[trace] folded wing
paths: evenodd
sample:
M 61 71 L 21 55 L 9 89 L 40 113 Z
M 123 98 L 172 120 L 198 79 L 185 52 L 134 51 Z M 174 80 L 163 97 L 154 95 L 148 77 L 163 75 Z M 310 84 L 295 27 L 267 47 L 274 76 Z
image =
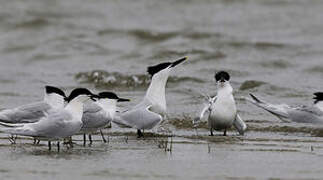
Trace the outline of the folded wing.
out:
M 135 108 L 133 109 L 117 115 L 114 119 L 113 122 L 117 124 L 122 126 L 135 128 L 138 129 L 150 129 L 152 128 L 161 121 L 162 121 L 162 116 L 157 113 L 151 111 L 150 108 L 152 106 L 149 106 L 145 108 Z
M 18 107 L 17 108 L 4 110 L 0 112 L 0 122 L 13 123 L 31 123 L 39 121 L 40 118 L 44 117 L 47 112 L 51 109 L 50 105 L 44 102 L 39 102 L 31 104 L 30 104 Z

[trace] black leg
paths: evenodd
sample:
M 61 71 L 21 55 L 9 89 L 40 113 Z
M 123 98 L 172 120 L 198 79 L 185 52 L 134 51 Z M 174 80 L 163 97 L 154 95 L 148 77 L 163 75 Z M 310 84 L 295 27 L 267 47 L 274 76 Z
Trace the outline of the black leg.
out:
M 89 138 L 90 144 L 91 146 L 93 141 L 92 140 L 92 137 L 90 133 L 88 136 Z
M 16 144 L 17 135 L 13 136 L 15 135 L 11 135 L 9 138 L 9 140 L 12 144 Z
M 224 132 L 223 136 L 226 136 L 227 129 L 225 129 Z
M 214 136 L 213 133 L 213 129 L 211 127 L 210 129 L 210 136 Z
M 32 144 L 37 145 L 40 143 L 40 140 L 35 138 L 34 139 L 34 143 Z
M 103 142 L 106 143 L 107 141 L 105 138 L 103 133 L 101 129 L 100 132 Z
M 60 152 L 60 143 L 61 142 L 57 141 L 57 151 Z
M 73 136 L 69 137 L 69 144 L 72 149 L 73 147 L 73 142 L 72 137 Z
M 48 141 L 48 146 L 50 152 L 51 150 L 51 141 Z
M 138 138 L 144 137 L 143 136 L 143 134 L 139 128 L 137 131 Z
M 83 146 L 87 145 L 86 144 L 86 134 L 83 134 Z

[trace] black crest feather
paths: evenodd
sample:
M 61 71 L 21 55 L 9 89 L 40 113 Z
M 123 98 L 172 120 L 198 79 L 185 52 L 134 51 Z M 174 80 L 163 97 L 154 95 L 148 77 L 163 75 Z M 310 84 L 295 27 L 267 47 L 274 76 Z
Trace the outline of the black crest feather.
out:
M 149 66 L 147 69 L 147 72 L 152 76 L 162 70 L 169 67 L 174 67 L 181 63 L 182 62 L 188 58 L 186 57 L 182 57 L 184 58 L 181 58 L 173 62 L 167 62 L 161 63 L 157 65 L 153 66 Z
M 45 86 L 46 92 L 48 94 L 55 93 L 60 95 L 64 97 L 66 97 L 65 92 L 60 89 L 56 87 L 52 86 Z
M 111 92 L 101 92 L 98 94 L 99 98 L 102 98 L 115 99 L 119 102 L 130 101 L 129 99 L 119 98 L 115 93 Z
M 70 97 L 65 98 L 67 99 L 65 100 L 69 102 L 78 96 L 81 95 L 91 95 L 91 96 L 93 95 L 88 89 L 84 88 L 77 88 L 73 90 L 69 96 Z
M 314 93 L 314 98 L 312 99 L 315 99 L 315 103 L 314 101 L 315 104 L 318 103 L 318 102 L 323 100 L 323 92 L 318 92 Z
M 97 95 L 99 95 L 99 98 L 104 98 L 115 99 L 119 99 L 119 98 L 116 94 L 112 92 L 106 92 L 108 91 L 104 92 L 101 92 Z
M 217 81 L 218 81 L 222 79 L 226 80 L 227 81 L 231 80 L 230 79 L 230 77 L 229 73 L 228 73 L 225 71 L 219 71 L 221 72 L 217 72 L 215 75 L 216 82 Z
M 150 66 L 147 68 L 147 72 L 152 76 L 162 70 L 170 66 L 172 63 L 168 62 L 164 63 L 162 63 L 154 66 Z

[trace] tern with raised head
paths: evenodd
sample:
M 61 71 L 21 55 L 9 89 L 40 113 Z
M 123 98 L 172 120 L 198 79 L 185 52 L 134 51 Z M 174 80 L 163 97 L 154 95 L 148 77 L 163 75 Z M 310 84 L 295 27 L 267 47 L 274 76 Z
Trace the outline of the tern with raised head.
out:
M 187 57 L 183 57 L 173 62 L 167 62 L 163 63 L 153 66 L 148 67 L 147 71 L 152 77 L 151 82 L 146 92 L 146 94 L 142 101 L 131 109 L 125 112 L 119 114 L 114 118 L 113 122 L 120 125 L 137 129 L 137 134 L 139 138 L 143 136 L 142 130 L 148 130 L 153 128 L 163 120 L 167 110 L 165 92 L 165 87 L 170 73 L 174 68 L 176 66 L 181 63 L 187 59 Z

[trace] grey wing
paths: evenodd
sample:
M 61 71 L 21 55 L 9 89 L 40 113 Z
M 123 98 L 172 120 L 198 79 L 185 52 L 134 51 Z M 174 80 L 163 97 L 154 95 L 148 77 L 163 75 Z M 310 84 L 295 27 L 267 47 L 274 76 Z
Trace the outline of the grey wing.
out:
M 35 103 L 22 106 L 12 109 L 4 110 L 1 112 L 0 113 L 0 122 L 17 123 L 28 123 L 37 122 L 40 118 L 44 117 L 47 112 L 51 109 L 51 106 L 48 104 L 44 102 L 39 102 Z
M 82 117 L 83 127 L 81 128 L 96 128 L 100 127 L 100 125 L 107 121 L 104 111 L 101 107 L 94 103 L 88 103 L 84 105 L 84 112 Z
M 244 135 L 245 130 L 246 132 L 247 126 L 238 113 L 236 116 L 236 118 L 233 123 L 234 128 L 238 131 L 240 135 Z
M 102 108 L 96 104 L 94 103 L 86 103 L 85 105 L 84 103 L 84 108 L 83 112 L 86 113 L 96 113 L 102 110 Z
M 287 111 L 289 115 L 291 120 L 295 122 L 302 123 L 308 123 L 323 124 L 323 112 L 318 109 L 315 107 L 311 107 L 301 106 L 303 107 L 299 107 L 288 109 Z
M 33 132 L 33 136 L 40 137 L 54 137 L 57 135 L 58 131 L 63 132 L 64 132 L 64 129 L 68 128 L 70 128 L 66 126 L 66 121 L 70 121 L 72 119 L 72 115 L 68 112 L 64 110 L 62 111 L 58 111 L 51 113 L 47 116 L 43 117 L 39 122 L 25 124 L 25 127 L 31 129 Z
M 0 122 L 0 132 L 4 132 L 10 134 L 18 135 L 29 136 L 35 136 L 35 133 L 32 128 L 25 126 L 27 124 L 15 124 Z
M 276 116 L 282 120 L 284 120 L 281 118 L 290 118 L 288 113 L 287 110 L 287 109 L 291 108 L 288 105 L 284 104 L 277 104 L 279 105 L 271 104 L 261 100 L 252 94 L 250 92 L 250 97 L 251 95 L 252 99 L 246 98 L 246 100 L 247 100 L 253 104 L 271 113 Z
M 121 112 L 117 112 L 115 116 L 112 121 L 113 123 L 118 125 L 120 127 L 127 128 L 131 128 L 132 126 L 132 125 L 128 123 L 128 122 L 123 119 L 123 117 L 125 113 L 129 113 L 130 110 L 126 110 L 128 111 Z
M 205 105 L 201 112 L 200 111 L 200 115 L 193 120 L 192 122 L 194 126 L 197 126 L 198 122 L 202 120 L 204 116 L 204 115 L 208 110 L 209 112 L 210 106 L 210 104 L 205 104 Z
M 125 111 L 121 112 L 117 112 L 112 122 L 116 124 L 120 127 L 130 128 L 134 126 L 132 123 L 134 118 L 137 114 L 136 115 L 137 110 L 141 109 L 145 109 L 145 108 L 150 106 L 151 102 L 147 99 L 142 100 L 140 103 L 136 105 L 131 109 L 129 109 Z M 138 112 L 140 112 L 139 110 Z
M 300 107 L 296 107 L 293 109 L 303 111 L 314 114 L 314 115 L 319 116 L 323 116 L 323 112 L 318 108 L 314 106 L 298 106 Z
M 12 134 L 27 136 L 38 137 L 54 137 L 57 133 L 57 131 L 61 131 L 64 128 L 66 128 L 64 121 L 72 119 L 72 118 L 71 114 L 65 111 L 57 111 L 43 117 L 38 121 L 33 123 L 21 123 L 13 124 L 0 122 L 1 126 L 0 131 Z
M 149 99 L 145 98 L 140 102 L 140 103 L 134 106 L 131 110 L 144 109 L 150 106 L 151 106 L 152 103 Z
M 214 98 L 208 96 L 204 97 L 206 98 L 207 102 L 204 106 L 198 117 L 194 118 L 194 120 L 192 122 L 194 126 L 197 126 L 197 123 L 202 120 L 204 116 L 207 111 L 210 112 L 212 105 L 216 102 L 217 98 L 217 96 L 212 97 Z
M 82 120 L 83 123 L 82 130 L 88 130 L 92 128 L 102 128 L 111 122 L 112 119 L 108 117 L 102 108 L 101 107 L 100 111 L 88 111 L 83 113 Z
M 116 123 L 116 124 L 120 124 L 138 129 L 150 129 L 152 128 L 156 125 L 162 120 L 162 116 L 158 114 L 151 111 L 149 110 L 150 106 L 149 106 L 145 108 L 138 108 L 130 110 L 122 114 L 117 118 L 114 118 L 116 119 L 112 121 Z

